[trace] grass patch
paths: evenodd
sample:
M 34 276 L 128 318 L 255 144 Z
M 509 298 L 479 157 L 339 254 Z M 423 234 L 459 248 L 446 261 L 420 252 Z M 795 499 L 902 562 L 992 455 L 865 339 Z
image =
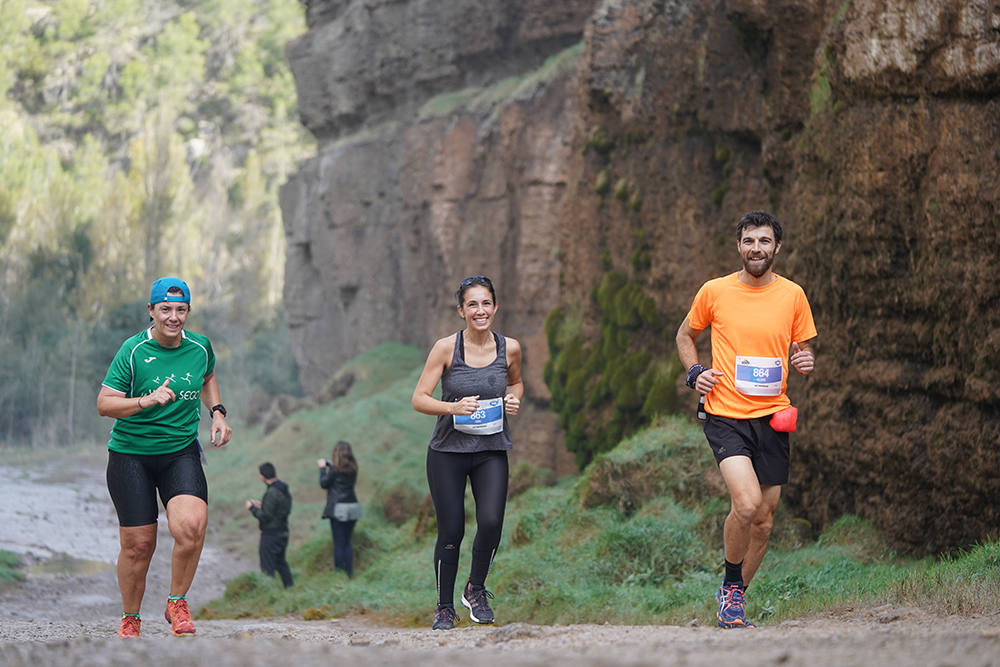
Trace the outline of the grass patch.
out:
M 504 106 L 507 102 L 527 96 L 542 85 L 574 69 L 583 49 L 582 41 L 548 58 L 538 69 L 519 75 L 505 78 L 487 87 L 472 87 L 435 96 L 427 101 L 419 110 L 417 116 L 421 120 L 447 116 L 460 112 L 481 113 L 495 110 Z
M 909 569 L 887 588 L 885 599 L 892 603 L 908 605 L 929 606 L 942 614 L 958 614 L 963 615 L 996 613 L 996 600 L 1000 598 L 1000 540 L 980 544 L 967 551 L 924 567 Z
M 358 539 L 376 522 L 384 521 L 380 501 L 401 485 L 426 493 L 424 457 L 434 418 L 414 412 L 409 402 L 423 363 L 424 352 L 412 346 L 384 344 L 349 363 L 342 371 L 353 373 L 356 379 L 347 394 L 315 409 L 295 413 L 269 435 L 241 432 L 235 441 L 221 451 L 209 448 L 206 470 L 209 479 L 212 507 L 209 520 L 227 545 L 238 545 L 250 558 L 256 555 L 256 540 L 251 545 L 245 535 L 257 533 L 257 522 L 243 506 L 246 498 L 260 497 L 264 490 L 256 469 L 265 460 L 275 464 L 278 476 L 290 486 L 294 501 L 290 518 L 291 544 L 301 544 L 321 534 L 330 541 L 329 524 L 321 516 L 325 502 L 325 491 L 319 487 L 316 459 L 330 457 L 333 445 L 341 438 L 351 443 L 360 467 L 357 491 L 366 513 L 356 532 Z M 365 558 L 363 550 L 354 557 Z M 417 507 L 411 507 L 410 514 L 415 514 Z
M 4 550 L 0 550 L 0 591 L 10 586 L 23 581 L 25 575 L 19 570 L 24 566 L 19 556 L 12 552 Z
M 290 590 L 254 571 L 234 576 L 223 597 L 208 603 L 199 614 L 206 618 L 294 615 L 308 620 L 360 614 L 401 626 L 427 627 L 434 609 L 435 585 L 432 558 L 435 535 L 433 512 L 427 500 L 424 457 L 434 419 L 413 412 L 409 400 L 423 363 L 424 351 L 405 346 L 384 344 L 347 365 L 357 379 L 347 394 L 326 405 L 295 414 L 270 436 L 243 435 L 238 447 L 212 454 L 208 468 L 213 497 L 212 522 L 230 542 L 252 556 L 257 546 L 257 524 L 243 508 L 243 498 L 262 492 L 255 469 L 260 460 L 271 459 L 295 496 L 289 557 L 297 583 Z M 722 523 L 729 509 L 724 487 L 700 428 L 686 417 L 661 417 L 597 457 L 582 474 L 549 482 L 547 475 L 536 475 L 534 485 L 523 483 L 508 501 L 503 538 L 489 578 L 498 618 L 537 623 L 683 624 L 695 618 L 706 624 L 714 623 L 714 593 L 722 574 Z M 771 548 L 748 593 L 748 616 L 764 625 L 848 606 L 890 603 L 934 607 L 944 613 L 984 613 L 1000 591 L 1000 545 L 990 542 L 942 561 L 905 559 L 891 550 L 869 522 L 850 516 L 840 518 L 814 540 L 807 524 L 780 505 Z M 324 493 L 317 485 L 315 464 L 340 437 L 351 441 L 360 463 L 359 496 L 367 511 L 354 532 L 355 578 L 333 570 L 329 525 L 320 518 Z M 469 569 L 474 528 L 471 493 L 466 498 L 467 523 L 457 583 L 460 588 Z

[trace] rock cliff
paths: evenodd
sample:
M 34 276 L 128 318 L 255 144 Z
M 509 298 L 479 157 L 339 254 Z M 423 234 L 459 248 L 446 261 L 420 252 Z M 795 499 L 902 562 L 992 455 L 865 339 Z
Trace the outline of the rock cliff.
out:
M 1000 251 L 1000 185 L 1000 6 L 985 0 L 963 2 L 891 0 L 606 0 L 602 2 L 506 3 L 313 0 L 306 7 L 311 31 L 289 47 L 304 122 L 320 139 L 320 150 L 282 190 L 287 239 L 286 307 L 305 386 L 316 392 L 342 361 L 385 339 L 426 345 L 457 326 L 450 292 L 464 274 L 490 273 L 500 287 L 500 328 L 525 343 L 528 394 L 534 398 L 533 450 L 552 443 L 540 370 L 546 358 L 543 319 L 557 305 L 584 304 L 608 267 L 626 273 L 677 323 L 703 280 L 738 268 L 732 224 L 748 208 L 775 210 L 787 232 L 776 270 L 805 286 L 820 330 L 818 370 L 808 381 L 793 377 L 789 390 L 801 413 L 786 498 L 818 527 L 847 511 L 867 516 L 901 547 L 937 551 L 996 535 L 1000 521 L 1000 400 L 998 284 L 992 277 Z M 566 466 L 564 457 L 546 448 L 541 463 Z M 637 250 L 649 256 L 648 264 L 633 262 Z
M 545 353 L 544 317 L 557 303 L 559 291 L 558 220 L 562 215 L 575 110 L 574 75 L 584 23 L 594 10 L 594 0 L 554 3 L 526 0 L 499 3 L 371 0 L 348 2 L 310 2 L 306 10 L 311 31 L 287 48 L 297 83 L 301 118 L 319 140 L 319 151 L 283 188 L 281 198 L 287 241 L 285 304 L 304 387 L 316 394 L 340 364 L 380 342 L 399 341 L 428 347 L 435 339 L 459 328 L 454 292 L 463 276 L 488 274 L 498 287 L 498 329 L 519 339 L 524 347 L 526 391 L 537 399 L 547 394 L 540 375 Z M 529 405 L 521 420 L 522 456 L 556 471 L 573 469 L 558 439 L 553 415 Z
M 807 382 L 794 377 L 789 392 L 800 409 L 800 428 L 793 440 L 793 473 L 786 497 L 819 526 L 847 511 L 869 517 L 899 545 L 932 552 L 997 534 L 1000 515 L 994 500 L 1000 493 L 1000 374 L 997 370 L 1000 288 L 992 276 L 1000 253 L 998 166 L 1000 154 L 1000 8 L 993 2 L 779 1 L 662 2 L 624 1 L 604 3 L 588 25 L 580 88 L 583 128 L 597 128 L 614 145 L 605 156 L 589 154 L 569 192 L 577 213 L 562 223 L 568 263 L 592 268 L 563 283 L 562 300 L 583 298 L 607 246 L 616 267 L 626 267 L 637 238 L 651 247 L 652 266 L 639 279 L 665 310 L 681 318 L 700 282 L 739 267 L 732 228 L 742 210 L 772 208 L 785 224 L 785 239 L 776 269 L 806 287 L 820 331 L 818 370 Z M 601 206 L 591 186 L 603 170 L 643 196 L 640 213 L 623 205 Z

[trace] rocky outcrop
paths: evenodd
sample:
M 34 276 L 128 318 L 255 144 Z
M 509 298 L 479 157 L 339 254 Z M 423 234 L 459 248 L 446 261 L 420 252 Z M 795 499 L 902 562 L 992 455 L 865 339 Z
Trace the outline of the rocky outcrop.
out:
M 787 499 L 818 528 L 846 511 L 869 517 L 900 547 L 936 551 L 998 535 L 1000 485 L 1000 325 L 997 281 L 990 279 L 1000 250 L 998 229 L 1000 146 L 1000 13 L 996 3 L 892 0 L 624 0 L 503 3 L 313 0 L 307 4 L 311 32 L 289 47 L 304 121 L 319 139 L 320 149 L 281 192 L 288 242 L 286 305 L 304 385 L 315 393 L 343 361 L 384 340 L 425 344 L 457 327 L 450 292 L 464 274 L 490 273 L 500 286 L 500 328 L 525 343 L 527 378 L 540 452 L 551 439 L 540 372 L 547 353 L 541 324 L 556 304 L 587 310 L 592 289 L 609 268 L 626 273 L 671 321 L 679 322 L 702 281 L 738 267 L 732 225 L 744 209 L 769 207 L 782 219 L 787 232 L 777 269 L 806 287 L 819 326 L 819 370 L 807 381 L 794 377 L 789 390 L 801 410 Z M 585 30 L 578 65 L 570 48 Z M 561 66 L 543 60 L 562 49 Z
M 641 244 L 653 259 L 649 270 L 634 276 L 678 322 L 701 281 L 739 267 L 731 227 L 744 209 L 772 208 L 784 222 L 786 235 L 777 270 L 804 285 L 820 330 L 818 371 L 807 382 L 794 378 L 789 389 L 800 410 L 800 427 L 794 439 L 793 474 L 786 496 L 819 527 L 846 511 L 869 517 L 899 546 L 935 552 L 997 534 L 1000 514 L 993 499 L 1000 494 L 1000 380 L 997 368 L 1000 290 L 992 276 L 1000 250 L 997 220 L 1000 196 L 995 177 L 1000 163 L 1000 10 L 991 2 L 796 2 L 788 1 L 660 2 L 623 0 L 605 3 L 589 25 L 581 74 L 582 126 L 605 137 L 603 153 L 591 151 L 571 185 L 569 198 L 579 203 L 573 218 L 563 220 L 563 242 L 572 265 L 598 267 L 607 248 L 614 266 L 628 270 L 630 254 Z M 642 194 L 642 211 L 604 203 L 591 186 L 601 175 Z M 563 283 L 563 300 L 580 299 L 592 285 L 595 268 Z
M 306 8 L 310 31 L 289 46 L 288 55 L 296 78 L 301 120 L 320 140 L 343 136 L 388 120 L 409 121 L 422 104 L 435 95 L 488 84 L 537 69 L 547 57 L 579 41 L 583 26 L 596 4 L 594 0 L 566 0 L 555 3 L 539 0 L 507 0 L 503 2 L 414 0 L 311 0 Z

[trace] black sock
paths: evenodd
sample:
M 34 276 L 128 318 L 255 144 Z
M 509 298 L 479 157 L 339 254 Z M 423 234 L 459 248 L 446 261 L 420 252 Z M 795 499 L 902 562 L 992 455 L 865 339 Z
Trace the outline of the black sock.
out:
M 732 563 L 725 559 L 725 570 L 724 585 L 738 584 L 742 587 L 743 583 L 742 578 L 742 569 L 743 561 L 737 564 Z

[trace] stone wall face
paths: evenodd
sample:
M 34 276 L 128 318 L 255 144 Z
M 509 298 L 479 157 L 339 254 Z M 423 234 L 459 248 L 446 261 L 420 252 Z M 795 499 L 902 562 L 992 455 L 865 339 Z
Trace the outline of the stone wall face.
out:
M 498 328 L 522 341 L 531 414 L 526 420 L 539 464 L 566 466 L 540 374 L 547 355 L 542 323 L 553 306 L 584 303 L 609 265 L 636 280 L 678 324 L 701 282 L 739 268 L 733 227 L 742 211 L 772 209 L 786 228 L 775 270 L 804 286 L 819 326 L 817 372 L 807 380 L 792 377 L 789 394 L 801 412 L 786 498 L 818 528 L 846 511 L 870 518 L 901 547 L 934 552 L 998 534 L 1000 484 L 1000 284 L 993 277 L 1000 252 L 1000 149 L 1000 8 L 988 1 L 828 0 L 604 0 L 600 2 L 447 3 L 377 0 L 309 2 L 310 32 L 289 47 L 304 122 L 320 138 L 320 150 L 283 189 L 282 204 L 288 238 L 286 305 L 304 385 L 315 392 L 344 361 L 384 340 L 426 345 L 459 327 L 451 293 L 464 275 L 487 273 L 499 288 Z M 426 101 L 441 94 L 502 87 L 506 76 L 523 75 L 582 36 L 583 48 L 576 70 L 562 68 L 483 104 L 457 104 L 448 112 L 426 113 Z M 594 192 L 601 173 L 633 194 L 637 203 Z M 640 246 L 652 259 L 650 267 L 636 270 L 629 259 Z
M 607 156 L 584 157 L 579 188 L 568 195 L 580 205 L 561 233 L 575 266 L 598 266 L 602 247 L 611 247 L 615 266 L 625 270 L 637 236 L 620 232 L 638 228 L 652 247 L 653 266 L 640 278 L 664 309 L 681 319 L 701 282 L 740 267 L 732 226 L 745 209 L 773 209 L 786 229 L 775 270 L 804 285 L 819 328 L 817 372 L 808 380 L 792 377 L 789 394 L 800 410 L 799 430 L 793 437 L 793 472 L 784 496 L 818 528 L 847 511 L 868 517 L 900 547 L 934 552 L 997 535 L 1000 513 L 991 499 L 1000 494 L 1000 377 L 995 361 L 1000 351 L 1000 287 L 992 277 L 1000 252 L 1000 188 L 995 177 L 1000 164 L 1000 9 L 988 2 L 797 2 L 787 1 L 653 2 L 624 0 L 604 3 L 588 27 L 580 91 L 583 129 L 600 128 L 615 144 Z M 617 205 L 600 207 L 590 185 L 604 169 L 643 195 L 641 214 Z M 563 300 L 582 297 L 593 283 L 587 272 L 574 272 L 580 279 L 563 283 Z

